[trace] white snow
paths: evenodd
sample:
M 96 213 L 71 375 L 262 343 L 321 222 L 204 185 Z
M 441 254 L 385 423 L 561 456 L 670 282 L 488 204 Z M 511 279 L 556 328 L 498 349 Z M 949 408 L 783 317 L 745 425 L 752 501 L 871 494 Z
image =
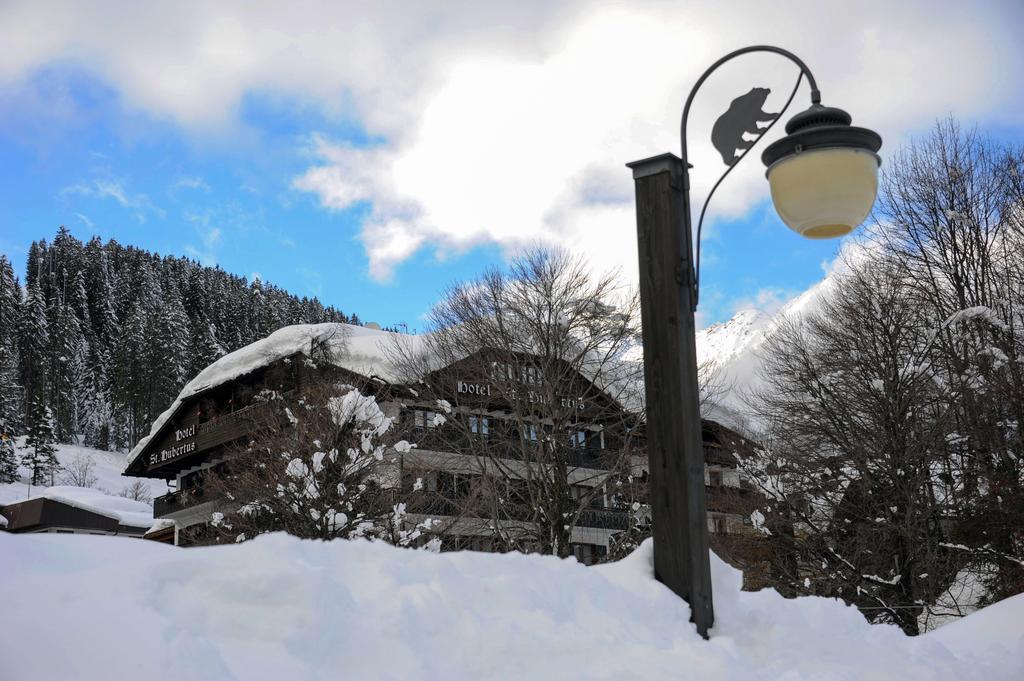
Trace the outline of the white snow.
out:
M 11 625 L 0 639 L 0 664 L 4 680 L 63 679 L 117 681 L 121 679 L 258 680 L 349 679 L 531 679 L 733 679 L 838 679 L 1019 681 L 1024 675 L 1024 594 L 926 635 L 910 639 L 893 626 L 870 626 L 856 610 L 824 598 L 783 599 L 773 591 L 740 592 L 740 574 L 713 557 L 716 621 L 710 642 L 696 636 L 686 604 L 652 578 L 650 543 L 622 562 L 596 569 L 552 557 L 464 552 L 435 554 L 360 541 L 314 542 L 276 533 L 234 546 L 180 549 L 156 543 L 85 536 L 71 537 L 0 535 L 0 602 Z
M 732 428 L 747 429 L 756 420 L 749 407 L 749 397 L 764 387 L 764 377 L 762 373 L 764 344 L 784 325 L 795 322 L 818 310 L 837 285 L 838 277 L 847 270 L 847 266 L 838 261 L 822 280 L 791 300 L 772 315 L 753 309 L 740 310 L 727 322 L 712 325 L 698 332 L 696 338 L 697 363 L 706 367 L 710 380 L 718 387 L 712 403 L 701 405 L 704 415 Z M 865 256 L 867 247 L 862 245 L 849 246 L 846 257 L 852 262 Z
M 184 401 L 199 393 L 254 371 L 273 362 L 301 353 L 308 357 L 313 347 L 317 346 L 326 353 L 326 361 L 367 378 L 394 384 L 406 383 L 411 380 L 394 361 L 396 353 L 414 356 L 427 350 L 426 335 L 401 334 L 339 323 L 286 326 L 262 339 L 222 357 L 206 368 L 185 385 L 175 400 L 153 423 L 149 434 L 138 441 L 129 453 L 126 464 L 130 464 L 173 415 Z M 642 386 L 622 386 L 619 373 L 632 377 L 637 374 L 630 370 L 615 372 L 606 363 L 600 366 L 601 375 L 590 376 L 605 390 L 630 408 L 639 411 L 643 406 L 635 401 L 642 396 Z M 452 406 L 445 400 L 438 400 L 438 407 L 449 414 Z M 444 418 L 439 415 L 434 418 L 436 426 L 444 423 Z M 583 361 L 581 369 L 585 374 L 591 367 Z M 631 366 L 632 362 L 624 362 L 622 367 Z
M 46 498 L 117 520 L 120 524 L 140 528 L 150 528 L 153 524 L 153 510 L 151 505 L 127 498 L 106 494 L 96 489 L 62 485 L 50 487 L 33 487 L 33 498 Z
M 169 528 L 175 527 L 175 523 L 173 520 L 166 518 L 159 518 L 154 521 L 147 531 L 146 534 L 152 533 Z
M 320 346 L 327 354 L 327 361 L 368 377 L 378 377 L 388 381 L 396 380 L 395 369 L 388 360 L 388 352 L 398 334 L 340 323 L 324 323 L 283 327 L 266 337 L 220 358 L 187 383 L 173 403 L 154 422 L 148 435 L 139 440 L 128 455 L 127 463 L 131 463 L 155 434 L 159 431 L 183 401 L 203 391 L 217 386 L 296 353 L 302 353 L 308 356 L 314 346 Z M 417 336 L 402 336 L 416 343 Z
M 57 444 L 56 449 L 56 457 L 63 467 L 71 465 L 77 457 L 91 458 L 95 465 L 91 473 L 98 479 L 92 489 L 114 496 L 137 481 L 141 481 L 152 498 L 167 493 L 167 484 L 162 480 L 128 477 L 122 475 L 126 462 L 125 453 L 103 451 L 75 445 Z M 30 471 L 22 465 L 19 469 L 20 482 L 0 483 L 0 506 L 39 496 L 48 488 L 44 486 L 29 486 Z M 24 450 L 24 438 L 17 438 L 16 453 L 20 457 Z M 58 472 L 56 478 L 59 483 L 62 474 Z

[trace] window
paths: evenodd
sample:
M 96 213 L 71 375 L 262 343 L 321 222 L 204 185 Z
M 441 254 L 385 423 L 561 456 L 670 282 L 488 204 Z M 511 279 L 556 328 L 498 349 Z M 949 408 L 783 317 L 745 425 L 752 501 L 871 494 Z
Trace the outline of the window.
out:
M 520 373 L 521 381 L 527 385 L 541 385 L 543 381 L 543 375 L 539 367 L 528 365 L 522 367 Z
M 538 441 L 538 426 L 535 424 L 526 424 L 523 428 L 523 436 L 528 442 L 535 443 Z
M 602 558 L 607 555 L 607 548 L 603 545 L 578 543 L 572 545 L 574 557 L 580 562 L 586 565 L 591 565 L 596 563 Z
M 488 417 L 473 415 L 469 415 L 469 426 L 472 433 L 481 437 L 488 437 L 490 430 L 490 421 Z
M 414 417 L 414 426 L 417 428 L 437 428 L 436 413 L 432 411 L 418 409 L 413 411 Z
M 584 430 L 579 430 L 570 432 L 569 441 L 569 446 L 575 448 L 582 448 L 586 446 L 587 440 L 587 432 Z
M 515 375 L 513 367 L 507 363 L 499 362 L 493 362 L 491 369 L 491 375 L 494 380 L 500 382 L 513 380 Z
M 722 471 L 718 470 L 709 470 L 709 485 L 713 487 L 723 487 L 723 476 Z
M 468 498 L 471 487 L 473 476 L 461 473 L 441 472 L 437 472 L 437 484 L 438 490 L 446 499 L 453 500 L 462 500 Z
M 708 521 L 709 531 L 716 534 L 728 534 L 728 527 L 727 518 L 720 516 L 709 516 Z

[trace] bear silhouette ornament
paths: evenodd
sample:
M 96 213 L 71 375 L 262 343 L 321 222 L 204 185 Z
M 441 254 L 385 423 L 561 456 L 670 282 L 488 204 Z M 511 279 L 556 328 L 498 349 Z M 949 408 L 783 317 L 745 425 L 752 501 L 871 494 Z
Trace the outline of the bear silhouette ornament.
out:
M 742 152 L 748 149 L 754 142 L 743 138 L 743 134 L 759 135 L 764 127 L 780 115 L 765 112 L 762 108 L 771 89 L 765 88 L 754 88 L 749 92 L 733 100 L 728 109 L 714 124 L 711 135 L 712 143 L 721 155 L 724 163 L 728 166 L 734 165 Z

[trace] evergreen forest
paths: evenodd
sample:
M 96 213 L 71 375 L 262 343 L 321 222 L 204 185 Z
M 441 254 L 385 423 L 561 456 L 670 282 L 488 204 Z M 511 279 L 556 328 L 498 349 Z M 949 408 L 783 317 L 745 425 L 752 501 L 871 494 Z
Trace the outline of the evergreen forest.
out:
M 216 267 L 203 266 L 190 259 L 157 254 L 94 237 L 84 244 L 62 226 L 52 241 L 41 240 L 30 244 L 24 278 L 19 279 L 10 260 L 0 254 L 0 436 L 9 443 L 14 436 L 32 434 L 59 442 L 74 442 L 105 450 L 131 448 L 192 376 L 221 356 L 265 336 L 283 326 L 300 323 L 341 322 L 360 324 L 358 317 L 322 304 L 315 298 L 299 297 L 258 279 L 251 282 Z

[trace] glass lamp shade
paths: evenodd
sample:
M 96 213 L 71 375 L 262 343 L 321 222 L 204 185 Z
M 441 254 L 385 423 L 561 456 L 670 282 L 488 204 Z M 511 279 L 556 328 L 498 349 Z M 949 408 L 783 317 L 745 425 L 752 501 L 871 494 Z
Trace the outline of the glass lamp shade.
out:
M 834 147 L 807 150 L 780 158 L 766 170 L 774 206 L 784 223 L 799 234 L 810 239 L 824 239 L 840 237 L 849 233 L 862 223 L 870 213 L 877 194 L 879 160 L 877 155 L 868 149 L 849 147 Z

